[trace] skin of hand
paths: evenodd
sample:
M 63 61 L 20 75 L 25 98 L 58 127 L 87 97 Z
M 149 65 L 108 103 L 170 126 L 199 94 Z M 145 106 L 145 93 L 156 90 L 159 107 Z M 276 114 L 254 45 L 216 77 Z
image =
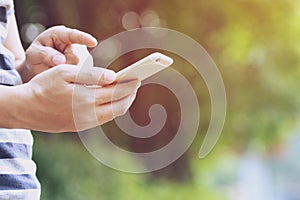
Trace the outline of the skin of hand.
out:
M 125 114 L 134 100 L 140 84 L 139 80 L 135 80 L 119 83 L 114 83 L 115 73 L 107 69 L 99 68 L 94 68 L 88 71 L 80 72 L 80 80 L 77 77 L 81 67 L 66 64 L 54 67 L 39 74 L 26 84 L 15 86 L 13 94 L 17 94 L 18 98 L 11 97 L 11 101 L 13 112 L 9 112 L 17 115 L 11 116 L 18 123 L 10 124 L 10 128 L 21 128 L 41 131 L 54 133 L 59 132 L 72 132 L 85 130 L 102 124 L 112 120 L 116 117 Z M 82 84 L 94 84 L 103 85 L 101 88 L 92 88 L 86 87 Z M 74 118 L 74 109 L 78 115 Z M 74 87 L 77 87 L 78 92 L 74 92 Z M 13 87 L 6 87 L 10 89 Z
M 118 84 L 114 83 L 116 76 L 114 72 L 106 69 L 94 67 L 81 73 L 78 80 L 80 66 L 68 65 L 64 63 L 70 63 L 77 64 L 78 58 L 72 51 L 70 47 L 72 44 L 77 43 L 91 47 L 97 45 L 97 41 L 91 35 L 72 29 L 61 26 L 51 28 L 41 34 L 26 51 L 26 61 L 25 58 L 25 53 L 20 40 L 16 22 L 15 16 L 11 15 L 8 20 L 8 36 L 5 42 L 5 46 L 15 55 L 15 67 L 19 72 L 25 84 L 9 87 L 0 85 L 0 92 L 3 96 L 0 99 L 0 127 L 7 128 L 17 128 L 35 130 L 46 132 L 69 132 L 80 131 L 100 125 L 111 120 L 116 117 L 125 113 L 133 102 L 135 98 L 137 90 L 140 85 L 139 81 L 132 81 Z M 103 86 L 99 88 L 89 88 L 84 86 L 85 84 L 98 85 Z M 79 116 L 74 117 L 74 109 Z
M 67 28 L 64 26 L 56 26 L 49 29 L 45 31 L 36 38 L 31 45 L 26 51 L 26 55 L 21 43 L 16 20 L 14 13 L 8 17 L 8 32 L 7 37 L 5 41 L 5 47 L 11 51 L 14 55 L 15 59 L 15 67 L 21 75 L 23 82 L 27 82 L 33 77 L 37 74 L 54 66 L 61 64 L 77 64 L 78 58 L 72 51 L 71 45 L 76 43 L 84 45 L 89 47 L 93 47 L 97 45 L 97 40 L 89 34 L 73 29 Z
M 71 29 L 64 26 L 56 26 L 47 30 L 41 34 L 37 37 L 26 51 L 26 63 L 28 68 L 36 74 L 40 73 L 54 66 L 62 64 L 71 64 L 75 65 L 78 64 L 78 58 L 72 50 L 71 45 L 74 44 L 79 44 L 84 45 L 88 47 L 95 47 L 97 44 L 97 40 L 89 34 L 79 31 L 75 29 Z

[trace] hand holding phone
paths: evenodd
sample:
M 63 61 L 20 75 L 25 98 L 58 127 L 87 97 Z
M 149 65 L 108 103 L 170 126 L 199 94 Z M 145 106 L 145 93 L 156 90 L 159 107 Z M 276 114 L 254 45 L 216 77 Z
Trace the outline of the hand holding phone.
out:
M 157 52 L 156 52 L 149 55 L 129 66 L 117 72 L 117 76 L 116 81 L 125 81 L 130 80 L 137 79 L 140 81 L 142 81 L 157 73 L 173 64 L 173 59 L 161 53 Z M 73 45 L 73 50 L 79 58 L 79 62 L 78 65 L 83 65 L 86 67 L 93 67 L 93 59 L 86 48 L 87 47 L 82 47 L 82 45 Z M 87 87 L 93 87 L 97 88 L 102 86 L 92 85 L 84 85 Z
M 151 54 L 146 57 L 127 67 L 118 72 L 117 73 L 117 81 L 124 81 L 128 80 L 137 79 L 140 81 L 142 81 L 146 79 L 164 69 L 168 67 L 173 64 L 173 59 L 167 56 L 157 52 Z

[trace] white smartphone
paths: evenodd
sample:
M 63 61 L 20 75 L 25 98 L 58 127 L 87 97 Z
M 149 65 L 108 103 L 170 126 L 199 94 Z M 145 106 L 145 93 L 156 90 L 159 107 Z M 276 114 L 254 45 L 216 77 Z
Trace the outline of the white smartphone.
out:
M 137 79 L 141 81 L 142 81 L 157 73 L 173 64 L 173 59 L 163 54 L 156 52 L 149 55 L 129 66 L 117 72 L 116 82 Z M 84 64 L 86 66 L 93 66 L 93 60 L 91 55 L 89 55 Z M 91 88 L 98 88 L 102 86 L 92 85 L 85 85 L 86 87 Z
M 125 68 L 118 72 L 117 71 L 117 76 L 116 80 L 119 81 L 123 81 L 135 79 L 142 81 L 157 73 L 173 64 L 173 59 L 163 54 L 157 52 L 149 55 L 144 58 Z

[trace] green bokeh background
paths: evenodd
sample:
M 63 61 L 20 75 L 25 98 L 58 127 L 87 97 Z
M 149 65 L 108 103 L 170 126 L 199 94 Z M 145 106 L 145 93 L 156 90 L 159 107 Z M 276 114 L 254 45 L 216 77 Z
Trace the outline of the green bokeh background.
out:
M 174 164 L 158 172 L 141 175 L 125 174 L 106 167 L 93 158 L 83 146 L 75 133 L 58 134 L 34 133 L 35 141 L 34 158 L 38 166 L 38 176 L 42 185 L 42 200 L 121 199 L 154 199 L 158 200 L 173 199 L 234 199 L 231 195 L 238 177 L 237 171 L 243 158 L 250 152 L 268 161 L 271 169 L 273 160 L 283 159 L 282 154 L 288 148 L 288 142 L 298 134 L 297 129 L 299 121 L 300 49 L 300 0 L 233 0 L 229 1 L 181 0 L 164 1 L 152 0 L 88 0 L 47 0 L 43 1 L 29 0 L 27 1 L 16 1 L 16 12 L 20 30 L 27 23 L 39 23 L 46 27 L 61 24 L 86 31 L 94 35 L 97 39 L 101 40 L 125 30 L 122 24 L 122 16 L 131 10 L 141 15 L 148 10 L 152 10 L 159 16 L 161 26 L 179 31 L 192 37 L 206 49 L 218 66 L 223 78 L 227 93 L 228 107 L 226 121 L 220 140 L 212 153 L 202 161 L 198 159 L 197 154 L 210 119 L 210 101 L 206 86 L 201 78 L 196 76 L 195 72 L 189 64 L 180 59 L 172 66 L 186 76 L 196 91 L 201 109 L 201 120 L 197 137 L 187 153 Z M 114 141 L 122 143 L 123 139 L 113 122 L 104 126 Z M 283 174 L 283 182 L 291 185 L 299 180 L 296 175 Z M 138 57 L 131 55 L 116 64 L 124 66 Z M 136 150 L 136 140 L 122 144 Z M 288 164 L 281 167 L 290 173 Z M 29 44 L 23 39 L 25 48 Z M 143 100 L 143 96 L 139 94 L 138 98 Z M 297 155 L 291 160 L 298 160 Z

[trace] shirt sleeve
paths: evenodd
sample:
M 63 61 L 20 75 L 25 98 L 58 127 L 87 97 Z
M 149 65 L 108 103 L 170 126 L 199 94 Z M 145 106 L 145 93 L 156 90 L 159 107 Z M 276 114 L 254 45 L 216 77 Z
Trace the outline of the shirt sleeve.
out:
M 12 0 L 8 0 L 7 15 L 8 15 L 14 14 L 15 10 L 14 12 L 14 1 Z

